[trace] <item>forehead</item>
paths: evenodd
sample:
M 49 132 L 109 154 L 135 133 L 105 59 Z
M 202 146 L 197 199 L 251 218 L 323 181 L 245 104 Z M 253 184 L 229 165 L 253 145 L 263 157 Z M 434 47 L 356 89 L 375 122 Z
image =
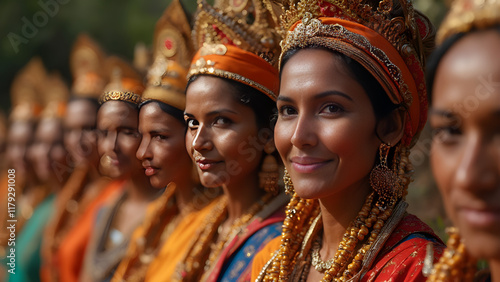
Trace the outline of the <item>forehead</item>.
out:
M 137 122 L 138 118 L 138 114 L 137 109 L 135 109 L 126 102 L 120 101 L 108 101 L 102 104 L 98 112 L 98 125 L 102 127 L 103 126 L 114 126 L 129 125 Z
M 369 99 L 362 86 L 356 79 L 345 62 L 338 55 L 326 50 L 320 49 L 302 49 L 292 56 L 283 67 L 281 74 L 280 95 L 292 96 L 297 95 L 303 97 L 320 93 L 326 91 L 336 90 L 347 94 L 356 101 L 360 102 Z
M 180 124 L 183 128 L 185 124 L 181 122 L 168 113 L 162 110 L 160 106 L 155 102 L 151 102 L 146 104 L 145 104 L 140 108 L 139 117 L 139 126 L 145 128 L 149 128 L 156 127 L 160 126 L 167 127 Z
M 195 114 L 199 114 L 209 112 L 219 108 L 237 109 L 243 105 L 236 100 L 236 89 L 230 84 L 223 79 L 212 76 L 203 75 L 198 77 L 192 82 L 190 84 L 186 92 L 186 113 Z
M 438 107 L 453 103 L 462 103 L 468 100 L 487 101 L 500 101 L 500 55 L 498 51 L 500 48 L 500 33 L 493 30 L 472 33 L 466 36 L 453 45 L 441 61 L 437 69 L 432 94 L 433 107 Z

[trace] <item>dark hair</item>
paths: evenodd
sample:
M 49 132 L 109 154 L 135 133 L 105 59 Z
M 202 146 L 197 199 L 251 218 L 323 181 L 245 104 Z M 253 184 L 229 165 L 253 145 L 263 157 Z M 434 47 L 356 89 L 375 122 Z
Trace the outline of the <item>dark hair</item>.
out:
M 170 115 L 178 120 L 185 126 L 184 115 L 183 111 L 163 102 L 157 100 L 151 99 L 149 100 L 144 101 L 139 105 L 139 109 L 140 111 L 142 107 L 147 104 L 154 103 L 158 105 L 162 111 Z
M 345 65 L 349 71 L 364 89 L 368 96 L 374 110 L 375 115 L 378 120 L 387 116 L 401 105 L 397 104 L 393 104 L 385 91 L 380 84 L 370 72 L 358 62 L 343 54 L 329 49 L 322 46 L 308 46 L 307 49 L 318 49 L 327 51 L 338 57 Z M 281 63 L 281 70 L 290 58 L 304 48 L 295 48 L 297 49 L 292 49 L 286 52 L 283 57 Z M 281 77 L 281 71 L 280 73 L 280 79 Z
M 442 59 L 452 46 L 456 44 L 459 41 L 466 35 L 470 33 L 478 31 L 478 29 L 474 29 L 466 33 L 458 33 L 453 35 L 448 38 L 437 48 L 434 51 L 431 55 L 428 61 L 426 71 L 426 79 L 428 96 L 428 100 L 429 104 L 432 104 L 432 91 L 436 73 L 438 67 Z M 483 30 L 494 30 L 500 33 L 500 25 L 496 25 L 494 26 Z
M 276 115 L 277 111 L 276 107 L 276 103 L 272 100 L 265 94 L 258 90 L 252 87 L 237 81 L 220 77 L 217 77 L 227 82 L 235 91 L 232 92 L 233 96 L 238 102 L 251 108 L 255 114 L 257 124 L 259 128 L 266 128 L 273 129 Z M 190 78 L 188 82 L 187 87 L 199 76 L 195 75 Z

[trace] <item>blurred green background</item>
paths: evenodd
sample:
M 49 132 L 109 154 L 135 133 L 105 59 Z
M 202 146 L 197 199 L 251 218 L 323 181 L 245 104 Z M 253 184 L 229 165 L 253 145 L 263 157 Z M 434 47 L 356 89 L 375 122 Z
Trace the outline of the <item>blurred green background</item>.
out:
M 170 2 L 169 0 L 110 0 L 106 1 L 96 0 L 1 0 L 0 5 L 0 33 L 1 37 L 0 48 L 0 109 L 7 113 L 10 106 L 10 85 L 16 73 L 34 56 L 39 55 L 49 71 L 56 70 L 61 73 L 69 85 L 71 81 L 68 62 L 69 54 L 73 43 L 80 32 L 86 32 L 98 42 L 108 54 L 115 54 L 132 61 L 135 43 L 143 42 L 150 47 L 156 21 Z M 441 201 L 433 180 L 428 164 L 430 134 L 425 130 L 413 151 L 412 160 L 416 171 L 415 180 L 411 185 L 407 199 L 410 204 L 409 211 L 419 216 L 433 227 L 442 235 L 447 222 L 442 209 Z M 430 18 L 437 27 L 447 10 L 444 0 L 417 0 L 414 5 Z M 186 9 L 192 14 L 196 7 L 196 0 L 181 0 Z M 26 22 L 33 24 L 37 30 L 29 30 L 26 34 Z M 23 36 L 23 42 L 12 43 Z

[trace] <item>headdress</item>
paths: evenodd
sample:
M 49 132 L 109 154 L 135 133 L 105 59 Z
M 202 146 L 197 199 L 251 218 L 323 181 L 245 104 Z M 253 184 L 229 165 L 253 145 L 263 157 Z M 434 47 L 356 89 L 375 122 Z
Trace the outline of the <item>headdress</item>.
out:
M 41 59 L 36 57 L 29 61 L 29 63 L 18 73 L 13 82 L 11 89 L 11 98 L 12 110 L 9 117 L 10 121 L 17 120 L 28 121 L 38 117 L 41 111 L 40 99 L 39 101 L 41 90 L 42 90 L 41 86 L 46 76 L 46 72 Z
M 89 36 L 84 34 L 79 35 L 74 45 L 70 57 L 70 66 L 74 81 L 71 89 L 72 95 L 79 97 L 85 97 L 98 98 L 102 93 L 105 84 L 105 80 L 103 70 L 103 66 L 105 58 L 105 53 L 96 42 L 92 40 Z
M 52 73 L 47 76 L 43 86 L 43 90 L 44 108 L 41 114 L 41 118 L 61 118 L 65 115 L 66 111 L 66 105 L 69 94 L 69 90 L 67 86 L 58 73 Z
M 454 34 L 463 33 L 475 29 L 483 29 L 500 24 L 500 0 L 455 0 L 453 3 L 450 11 L 442 23 L 437 34 L 437 42 L 440 44 L 447 38 Z
M 143 100 L 155 99 L 183 111 L 185 108 L 185 90 L 187 83 L 187 72 L 194 50 L 190 37 L 191 31 L 190 22 L 179 0 L 174 0 L 165 11 L 159 20 L 156 25 L 153 43 L 153 49 L 154 61 L 148 72 L 147 79 L 148 77 L 147 87 L 143 95 Z
M 276 66 L 279 49 L 278 43 L 280 38 L 275 28 L 275 21 L 276 17 L 270 5 L 265 1 L 252 0 L 242 1 L 234 1 L 222 0 L 216 1 L 214 7 L 207 4 L 205 0 L 199 0 L 195 25 L 193 31 L 193 40 L 198 50 L 193 59 L 188 76 L 201 74 L 217 76 L 237 81 L 250 86 L 264 93 L 272 100 L 276 100 L 279 87 L 279 75 Z
M 141 75 L 129 64 L 121 58 L 115 56 L 111 56 L 106 59 L 104 66 L 105 72 L 109 78 L 109 83 L 105 86 L 103 95 L 99 99 L 100 104 L 110 100 L 118 100 L 138 104 L 141 102 L 141 95 L 144 89 L 142 83 Z
M 380 83 L 393 103 L 405 107 L 408 112 L 405 128 L 405 134 L 402 141 L 404 145 L 414 144 L 419 133 L 426 123 L 427 109 L 426 90 L 423 71 L 425 61 L 426 49 L 433 38 L 434 30 L 428 19 L 413 8 L 410 0 L 401 0 L 397 7 L 392 0 L 383 0 L 379 1 L 361 0 L 350 1 L 340 0 L 304 0 L 296 1 L 292 0 L 283 6 L 285 11 L 281 18 L 281 26 L 284 38 L 281 44 L 282 54 L 289 50 L 296 48 L 305 48 L 309 46 L 321 46 L 343 54 L 355 60 L 368 70 Z

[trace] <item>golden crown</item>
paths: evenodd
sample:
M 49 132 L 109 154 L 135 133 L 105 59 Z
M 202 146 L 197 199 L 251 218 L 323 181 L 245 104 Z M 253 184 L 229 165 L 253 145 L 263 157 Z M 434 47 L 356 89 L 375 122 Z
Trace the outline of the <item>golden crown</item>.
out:
M 204 43 L 213 44 L 226 44 L 236 46 L 244 50 L 258 55 L 274 66 L 277 62 L 279 54 L 279 45 L 280 37 L 277 28 L 277 16 L 274 12 L 270 3 L 268 0 L 221 0 L 215 1 L 214 6 L 209 5 L 205 0 L 198 0 L 198 11 L 195 24 L 193 30 L 193 41 L 198 49 L 202 47 Z
M 414 9 L 410 0 L 404 0 L 398 1 L 398 5 L 394 5 L 393 0 L 356 0 L 352 1 L 342 0 L 285 0 L 281 4 L 283 8 L 283 13 L 280 17 L 281 21 L 280 23 L 282 36 L 286 36 L 282 43 L 282 47 L 285 51 L 299 42 L 294 42 L 288 31 L 298 21 L 303 19 L 309 13 L 313 18 L 324 17 L 333 17 L 345 20 L 356 22 L 369 28 L 381 35 L 394 46 L 403 57 L 407 57 L 413 54 L 419 59 L 419 63 L 423 66 L 425 61 L 425 57 L 429 54 L 433 46 L 433 42 L 435 31 L 430 22 L 424 15 Z
M 187 84 L 187 73 L 194 51 L 193 43 L 190 39 L 191 31 L 190 21 L 179 0 L 174 0 L 166 9 L 156 25 L 153 43 L 154 48 L 153 51 L 154 61 L 147 73 L 148 84 L 143 96 L 144 100 L 152 99 L 161 101 L 172 106 L 183 110 L 185 107 L 185 96 L 184 91 Z
M 466 32 L 476 28 L 481 29 L 500 24 L 500 0 L 455 0 L 453 3 L 449 13 L 442 23 L 437 35 L 437 42 L 441 43 L 447 38 L 454 34 Z

